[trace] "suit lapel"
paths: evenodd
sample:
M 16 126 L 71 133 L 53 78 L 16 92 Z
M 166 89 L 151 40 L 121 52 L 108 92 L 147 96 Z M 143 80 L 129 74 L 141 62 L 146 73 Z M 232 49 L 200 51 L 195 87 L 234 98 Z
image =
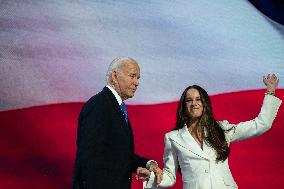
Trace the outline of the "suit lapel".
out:
M 206 153 L 202 150 L 195 140 L 190 134 L 187 129 L 187 127 L 183 127 L 183 128 L 179 130 L 180 135 L 176 135 L 176 137 L 172 137 L 172 141 L 173 140 L 177 143 L 193 153 L 203 158 L 208 159 L 208 157 Z
M 118 125 L 122 127 L 122 128 L 126 133 L 127 135 L 132 137 L 132 130 L 130 128 L 130 123 L 128 118 L 128 122 L 129 124 L 126 123 L 124 116 L 117 101 L 115 97 L 109 88 L 105 87 L 104 86 L 103 92 L 105 92 L 110 100 L 111 104 L 112 108 L 113 107 L 115 114 L 119 116 L 119 121 Z

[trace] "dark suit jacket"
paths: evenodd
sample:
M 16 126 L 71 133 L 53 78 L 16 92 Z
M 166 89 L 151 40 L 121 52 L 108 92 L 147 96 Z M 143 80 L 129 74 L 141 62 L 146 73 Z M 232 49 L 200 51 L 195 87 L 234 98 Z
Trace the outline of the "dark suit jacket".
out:
M 72 186 L 73 189 L 83 188 L 92 189 L 129 189 L 131 186 L 131 172 L 135 171 L 140 166 L 145 168 L 148 159 L 140 157 L 134 153 L 134 148 L 133 133 L 130 124 L 130 122 L 126 123 L 119 105 L 111 91 L 106 86 L 102 91 L 88 100 L 82 109 L 78 120 L 77 141 L 77 151 Z

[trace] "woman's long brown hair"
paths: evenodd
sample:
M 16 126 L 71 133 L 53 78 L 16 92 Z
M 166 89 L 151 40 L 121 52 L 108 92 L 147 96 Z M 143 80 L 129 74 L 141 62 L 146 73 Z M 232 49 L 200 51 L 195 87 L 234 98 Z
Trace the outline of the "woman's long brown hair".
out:
M 189 89 L 195 89 L 199 91 L 200 96 L 203 106 L 203 112 L 201 117 L 199 121 L 199 127 L 200 125 L 203 129 L 204 127 L 202 135 L 207 143 L 213 148 L 214 148 L 217 153 L 217 156 L 216 161 L 225 161 L 228 157 L 230 153 L 230 149 L 226 140 L 225 136 L 224 131 L 219 125 L 215 119 L 212 112 L 212 108 L 209 96 L 205 90 L 201 87 L 197 85 L 194 85 L 187 87 L 182 94 L 178 106 L 176 118 L 176 130 L 179 129 L 183 128 L 185 125 L 189 125 L 190 121 L 191 121 L 189 116 L 188 116 L 186 104 L 186 94 Z M 206 134 L 204 135 L 205 130 Z

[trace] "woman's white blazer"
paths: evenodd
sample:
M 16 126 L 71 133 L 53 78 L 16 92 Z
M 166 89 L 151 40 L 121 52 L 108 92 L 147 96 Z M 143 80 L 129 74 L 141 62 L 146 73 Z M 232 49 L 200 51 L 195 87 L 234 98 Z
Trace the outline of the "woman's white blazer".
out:
M 163 179 L 158 188 L 169 187 L 175 184 L 176 180 L 176 171 L 179 165 L 181 169 L 183 185 L 183 189 L 219 189 L 238 188 L 232 176 L 228 163 L 228 159 L 223 162 L 216 162 L 216 154 L 214 149 L 209 146 L 205 141 L 202 150 L 191 135 L 186 127 L 181 129 L 172 131 L 166 134 L 164 139 L 165 143 L 164 156 L 164 160 Z M 279 107 L 282 101 L 276 97 L 269 95 L 265 95 L 259 115 L 255 119 L 237 124 L 229 124 L 228 121 L 223 121 L 219 122 L 220 126 L 225 130 L 230 130 L 224 133 L 228 142 L 228 143 L 258 136 L 271 128 L 272 123 L 276 116 Z M 152 173 L 149 181 L 143 183 L 144 188 L 155 188 L 154 175 Z

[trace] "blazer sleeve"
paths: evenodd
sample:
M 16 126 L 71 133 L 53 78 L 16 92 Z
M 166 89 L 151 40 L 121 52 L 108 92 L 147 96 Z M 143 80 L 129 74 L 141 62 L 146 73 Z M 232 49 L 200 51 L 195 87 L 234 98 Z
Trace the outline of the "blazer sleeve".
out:
M 175 184 L 176 180 L 176 171 L 178 167 L 177 155 L 176 154 L 171 144 L 170 138 L 169 138 L 168 134 L 166 134 L 164 139 L 165 143 L 164 156 L 163 158 L 164 162 L 163 175 L 163 179 L 162 181 L 159 185 L 159 187 L 157 187 L 157 185 L 155 181 L 155 176 L 152 172 L 149 180 L 149 181 L 143 183 L 143 188 L 148 189 L 160 188 L 161 187 L 169 187 Z
M 228 121 L 222 121 L 221 120 L 220 125 L 225 132 L 226 138 L 228 142 L 231 142 L 243 140 L 249 138 L 258 136 L 262 134 L 271 128 L 273 121 L 275 118 L 279 108 L 282 102 L 280 99 L 274 96 L 270 95 L 265 95 L 262 106 L 260 112 L 256 118 L 252 120 L 238 123 L 239 124 L 229 124 Z

